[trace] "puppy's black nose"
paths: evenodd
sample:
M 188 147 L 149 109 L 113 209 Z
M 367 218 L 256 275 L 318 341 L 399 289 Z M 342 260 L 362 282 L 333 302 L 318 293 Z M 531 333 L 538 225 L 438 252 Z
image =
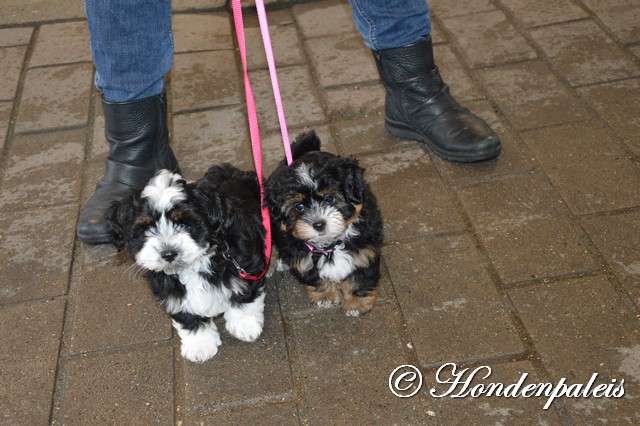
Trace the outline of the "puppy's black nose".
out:
M 326 222 L 324 220 L 320 220 L 313 223 L 313 227 L 316 231 L 320 231 L 324 230 L 326 226 Z
M 161 258 L 168 262 L 172 262 L 176 258 L 178 254 L 176 250 L 172 249 L 167 249 L 161 252 Z

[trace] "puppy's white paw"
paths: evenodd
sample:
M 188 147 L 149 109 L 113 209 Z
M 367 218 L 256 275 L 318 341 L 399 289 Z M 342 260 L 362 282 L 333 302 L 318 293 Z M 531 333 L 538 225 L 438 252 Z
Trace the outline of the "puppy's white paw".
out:
M 347 315 L 345 316 L 356 317 L 360 316 L 361 312 L 357 310 L 353 309 L 350 309 L 343 312 Z
M 252 342 L 256 340 L 261 334 L 263 327 L 263 319 L 259 319 L 254 317 L 246 317 L 242 318 L 239 318 L 235 320 L 226 322 L 226 329 L 235 337 L 243 341 Z
M 337 299 L 338 300 L 323 299 L 316 302 L 316 305 L 321 308 L 331 308 L 339 305 L 341 300 Z
M 235 337 L 243 341 L 252 342 L 256 340 L 260 335 L 263 329 L 264 321 L 264 294 L 261 294 L 254 302 L 237 306 L 232 306 L 226 311 L 224 315 L 226 323 L 225 324 L 226 329 Z
M 289 266 L 280 259 L 278 255 L 275 245 L 272 249 L 271 257 L 271 261 L 268 268 L 266 275 L 268 278 L 273 276 L 277 272 L 285 271 L 289 269 Z
M 177 330 L 181 340 L 181 355 L 186 359 L 193 362 L 201 363 L 207 361 L 217 354 L 218 348 L 221 344 L 221 340 L 214 323 L 210 323 L 209 325 L 201 327 L 197 330 L 192 332 L 188 330 L 183 329 L 179 324 L 174 321 L 173 325 Z
M 280 272 L 289 270 L 291 268 L 285 262 L 280 259 L 278 259 L 276 265 L 276 271 Z

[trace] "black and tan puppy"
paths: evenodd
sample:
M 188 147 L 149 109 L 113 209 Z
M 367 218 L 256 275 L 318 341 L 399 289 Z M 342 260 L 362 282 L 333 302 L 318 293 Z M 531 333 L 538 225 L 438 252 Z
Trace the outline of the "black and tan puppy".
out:
M 283 161 L 266 182 L 265 199 L 271 215 L 274 241 L 280 259 L 307 288 L 308 295 L 318 306 L 327 307 L 342 304 L 343 311 L 350 316 L 357 316 L 372 310 L 377 296 L 377 287 L 380 276 L 380 253 L 383 240 L 383 223 L 375 197 L 364 179 L 364 171 L 355 159 L 340 157 L 320 150 L 321 143 L 314 130 L 300 135 L 292 145 L 293 162 L 289 167 Z

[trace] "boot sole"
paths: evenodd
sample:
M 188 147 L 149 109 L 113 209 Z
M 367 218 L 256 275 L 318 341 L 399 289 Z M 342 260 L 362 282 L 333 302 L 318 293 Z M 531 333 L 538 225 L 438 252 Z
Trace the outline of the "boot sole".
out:
M 467 154 L 463 153 L 453 153 L 445 151 L 431 142 L 426 136 L 421 133 L 402 123 L 395 122 L 386 118 L 384 126 L 386 131 L 392 135 L 404 139 L 415 140 L 426 144 L 435 154 L 444 159 L 450 161 L 467 163 L 483 161 L 495 158 L 500 154 L 501 150 L 499 145 L 497 149 L 493 149 L 489 151 L 472 153 Z
M 92 235 L 85 235 L 77 233 L 78 239 L 83 243 L 89 245 L 94 245 L 109 244 L 113 242 L 110 234 Z

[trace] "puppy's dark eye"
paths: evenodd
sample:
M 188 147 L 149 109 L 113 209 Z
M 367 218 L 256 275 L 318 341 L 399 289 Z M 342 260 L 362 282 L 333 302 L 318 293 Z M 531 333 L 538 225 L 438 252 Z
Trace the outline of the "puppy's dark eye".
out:
M 294 205 L 294 209 L 299 213 L 300 213 L 304 212 L 305 208 L 304 204 L 300 202 L 299 202 Z
M 328 204 L 333 204 L 335 200 L 335 197 L 332 195 L 326 195 L 324 198 L 324 202 Z

